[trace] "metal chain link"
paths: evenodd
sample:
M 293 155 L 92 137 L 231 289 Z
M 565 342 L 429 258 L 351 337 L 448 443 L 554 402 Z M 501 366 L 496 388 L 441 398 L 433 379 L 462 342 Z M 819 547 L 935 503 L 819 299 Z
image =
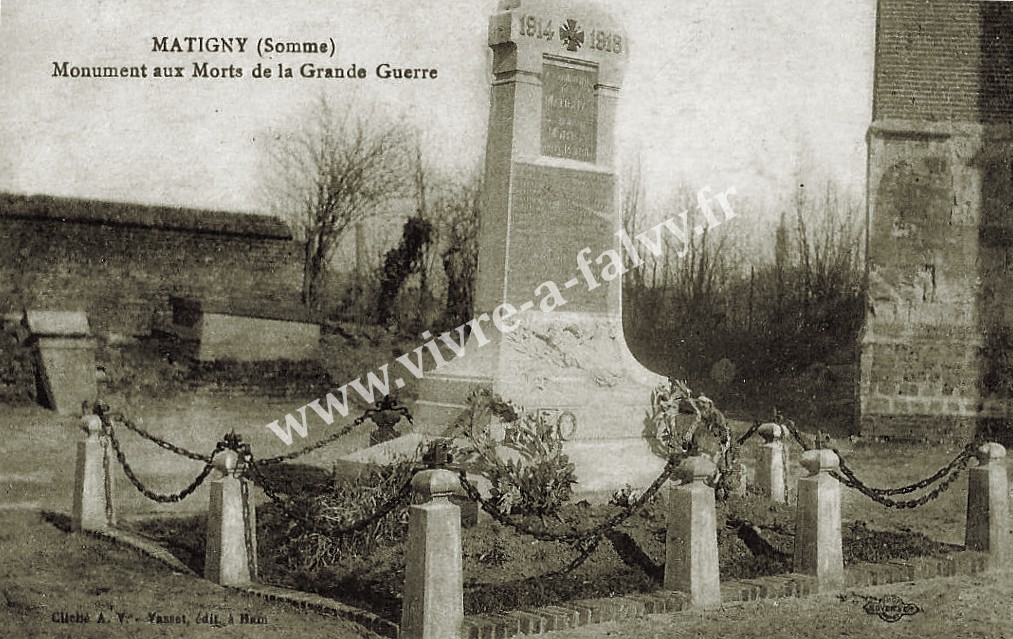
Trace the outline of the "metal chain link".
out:
M 258 559 L 253 542 L 253 538 L 254 528 L 251 521 L 251 510 L 249 485 L 248 480 L 244 477 L 240 477 L 240 492 L 242 508 L 242 515 L 244 531 L 244 543 L 246 548 L 247 558 L 247 564 L 249 575 L 252 580 L 256 580 L 258 575 Z
M 840 465 L 841 473 L 850 480 L 877 494 L 885 496 L 907 494 L 927 487 L 953 472 L 959 465 L 964 465 L 974 454 L 977 444 L 972 442 L 966 445 L 964 449 L 945 466 L 931 476 L 909 485 L 895 488 L 879 488 L 871 487 L 860 481 L 852 469 L 847 466 L 837 449 L 833 450 L 841 460 Z
M 286 516 L 308 532 L 315 532 L 335 536 L 342 536 L 358 532 L 389 515 L 395 509 L 407 501 L 411 490 L 411 482 L 414 477 L 414 471 L 394 495 L 385 502 L 373 513 L 363 519 L 339 528 L 323 528 L 309 518 L 293 511 L 287 501 L 279 495 L 277 491 L 273 489 L 259 467 L 263 462 L 254 462 L 251 456 L 247 461 L 246 468 L 251 470 L 251 480 L 262 489 L 271 501 L 278 505 Z
M 757 432 L 758 428 L 761 426 L 761 422 L 757 421 L 754 422 L 747 431 L 736 440 L 736 445 L 740 446 Z
M 128 463 L 117 439 L 111 422 L 103 422 L 103 427 L 116 454 L 117 459 L 125 474 L 137 490 L 150 500 L 160 503 L 173 503 L 178 502 L 190 495 L 206 480 L 213 468 L 211 462 L 206 462 L 204 467 L 195 479 L 186 487 L 177 493 L 167 494 L 156 493 L 145 487 Z M 220 442 L 216 446 L 211 458 L 225 446 Z
M 113 489 L 111 467 L 110 462 L 109 439 L 104 433 L 100 438 L 102 445 L 104 484 L 105 496 L 104 495 L 106 523 L 113 526 L 114 520 L 112 493 Z
M 585 541 L 598 537 L 621 523 L 640 510 L 646 503 L 652 499 L 677 468 L 674 459 L 670 459 L 663 471 L 636 501 L 603 522 L 585 531 L 573 531 L 566 533 L 552 533 L 548 529 L 526 525 L 517 518 L 504 513 L 492 502 L 483 497 L 477 487 L 468 480 L 465 470 L 459 470 L 459 479 L 469 498 L 475 501 L 495 520 L 522 533 L 542 541 L 552 541 L 570 543 Z
M 838 449 L 832 449 L 839 459 L 840 472 L 831 472 L 830 475 L 848 487 L 854 489 L 880 504 L 887 507 L 902 509 L 919 507 L 935 499 L 948 490 L 973 456 L 977 443 L 969 442 L 962 451 L 945 466 L 929 477 L 905 486 L 890 488 L 876 488 L 867 485 L 858 478 L 853 469 L 848 466 Z M 916 499 L 904 500 L 894 500 L 888 496 L 907 494 L 926 488 L 936 482 L 940 482 L 936 488 Z M 790 419 L 781 425 L 787 429 L 794 439 L 803 450 L 812 450 L 799 434 Z
M 363 422 L 360 418 L 324 439 L 296 451 L 289 453 L 259 460 L 257 463 L 262 466 L 276 464 L 295 459 L 328 445 L 348 434 Z
M 937 498 L 948 489 L 957 478 L 966 463 L 966 458 L 958 469 L 945 479 L 932 491 L 916 499 L 900 501 L 893 500 L 870 490 L 862 484 L 851 482 L 836 472 L 830 472 L 831 476 L 840 481 L 845 485 L 857 490 L 871 499 L 884 506 L 900 509 L 919 507 Z
M 99 402 L 94 405 L 93 411 L 100 419 L 104 426 L 116 421 L 138 435 L 169 451 L 196 461 L 201 461 L 207 463 L 211 463 L 211 458 L 207 456 L 198 454 L 173 444 L 146 431 L 127 418 L 121 413 L 109 413 L 109 408 L 105 403 Z
M 580 550 L 579 554 L 563 568 L 553 572 L 547 573 L 548 576 L 560 575 L 564 575 L 574 571 L 582 565 L 595 552 L 604 536 L 600 534 L 585 542 L 576 542 L 572 545 Z

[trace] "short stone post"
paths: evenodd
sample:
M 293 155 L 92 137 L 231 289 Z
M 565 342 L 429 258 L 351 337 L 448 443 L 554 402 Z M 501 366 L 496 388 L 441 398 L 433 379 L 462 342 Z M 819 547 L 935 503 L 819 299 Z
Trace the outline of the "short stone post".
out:
M 104 436 L 100 418 L 96 415 L 85 415 L 82 421 L 84 429 L 87 433 L 86 438 L 78 442 L 74 498 L 71 523 L 73 531 L 104 531 L 114 525 L 115 519 L 111 490 L 111 477 L 106 476 L 110 469 L 110 452 Z
M 409 521 L 402 617 L 400 635 L 401 639 L 460 639 L 464 616 L 463 607 L 463 571 L 460 508 L 450 502 L 449 497 L 460 488 L 459 479 L 453 472 L 441 469 L 431 469 L 418 472 L 412 480 L 413 504 L 409 509 Z
M 798 486 L 794 556 L 794 570 L 799 573 L 813 575 L 817 578 L 818 590 L 834 590 L 844 586 L 844 575 L 841 527 L 841 483 L 829 474 L 839 468 L 840 459 L 833 451 L 825 449 L 808 450 L 802 455 L 801 464 L 809 473 L 809 477 L 800 478 Z
M 664 587 L 668 590 L 678 590 L 689 596 L 690 604 L 694 606 L 717 606 L 721 603 L 714 489 L 704 482 L 714 476 L 717 467 L 708 457 L 698 456 L 683 460 L 676 475 L 686 483 L 670 489 L 669 496 Z
M 997 567 L 1009 560 L 1009 508 L 1008 481 L 1005 461 L 1006 449 L 998 443 L 986 443 L 977 449 L 978 466 L 969 470 L 965 545 L 966 549 L 990 553 L 990 564 Z
M 257 577 L 255 509 L 250 496 L 248 481 L 237 476 L 238 456 L 234 450 L 225 450 L 218 453 L 212 462 L 215 469 L 223 476 L 210 482 L 210 498 L 207 527 L 204 577 L 220 585 L 242 585 L 251 583 Z
M 786 503 L 785 467 L 783 435 L 783 428 L 777 423 L 767 423 L 760 426 L 756 432 L 765 440 L 761 447 L 759 464 L 756 479 L 758 488 L 762 494 L 770 498 L 775 503 Z

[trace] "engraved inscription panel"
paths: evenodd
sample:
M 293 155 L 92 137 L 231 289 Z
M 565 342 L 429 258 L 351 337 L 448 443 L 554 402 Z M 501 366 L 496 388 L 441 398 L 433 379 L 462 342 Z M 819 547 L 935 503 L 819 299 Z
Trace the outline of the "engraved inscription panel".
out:
M 592 260 L 616 243 L 613 207 L 614 175 L 582 170 L 515 163 L 511 199 L 510 258 L 507 298 L 515 307 L 529 300 L 536 302 L 548 294 L 544 291 L 534 294 L 536 286 L 550 279 L 558 285 L 567 303 L 561 310 L 599 312 L 607 312 L 607 294 L 610 284 L 601 280 L 600 285 L 592 291 L 577 270 L 576 255 L 585 247 L 592 249 L 588 259 Z M 572 278 L 579 278 L 579 283 L 565 290 L 565 283 Z M 602 268 L 595 264 L 591 269 L 597 274 Z
M 573 159 L 592 163 L 596 161 L 597 119 L 597 106 L 595 96 L 595 86 L 597 82 L 597 71 L 593 69 L 580 69 L 563 66 L 545 61 L 542 71 L 542 108 L 541 155 Z

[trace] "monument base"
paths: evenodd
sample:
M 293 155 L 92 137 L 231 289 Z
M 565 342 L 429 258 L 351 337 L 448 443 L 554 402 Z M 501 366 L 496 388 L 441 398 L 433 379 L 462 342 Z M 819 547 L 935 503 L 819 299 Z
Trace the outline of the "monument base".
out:
M 666 461 L 653 451 L 645 434 L 653 390 L 668 381 L 640 365 L 628 350 L 618 320 L 609 314 L 569 313 L 544 313 L 534 310 L 517 315 L 518 328 L 484 344 L 477 335 L 471 334 L 463 355 L 425 376 L 420 382 L 420 398 L 414 410 L 416 432 L 435 437 L 446 433 L 467 407 L 468 396 L 477 388 L 491 390 L 520 409 L 543 417 L 550 428 L 547 436 L 561 440 L 564 452 L 574 464 L 578 483 L 574 487 L 575 495 L 592 500 L 603 500 L 626 485 L 643 489 L 659 475 Z M 354 455 L 374 459 L 383 452 L 369 448 Z

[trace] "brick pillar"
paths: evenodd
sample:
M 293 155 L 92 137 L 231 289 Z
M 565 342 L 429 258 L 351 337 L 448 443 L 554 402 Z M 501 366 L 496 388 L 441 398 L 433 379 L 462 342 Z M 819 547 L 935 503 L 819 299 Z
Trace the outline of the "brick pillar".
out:
M 768 423 L 760 426 L 756 432 L 765 440 L 760 451 L 760 459 L 756 477 L 757 485 L 761 493 L 777 503 L 786 503 L 785 462 L 783 436 L 783 428 L 777 423 Z
M 809 473 L 809 477 L 800 478 L 798 487 L 794 557 L 794 572 L 817 576 L 819 590 L 833 590 L 844 586 L 844 577 L 841 526 L 841 491 L 840 482 L 829 474 L 839 468 L 839 458 L 832 450 L 808 450 L 802 455 L 801 464 Z
M 414 503 L 409 509 L 409 524 L 402 617 L 400 635 L 401 639 L 460 639 L 463 620 L 463 574 L 460 508 L 449 501 L 451 494 L 459 490 L 459 479 L 452 471 L 439 469 L 420 471 L 412 480 Z
M 991 555 L 991 565 L 996 566 L 1005 563 L 1009 557 L 1009 506 L 1008 483 L 1005 460 L 1006 450 L 1002 445 L 995 443 L 985 443 L 976 452 L 979 465 L 969 470 L 965 545 L 968 550 L 987 552 Z
M 74 498 L 71 524 L 74 531 L 92 530 L 103 531 L 114 525 L 115 521 L 111 490 L 111 477 L 106 476 L 111 470 L 110 452 L 106 438 L 102 431 L 101 419 L 96 415 L 86 415 L 83 419 L 83 427 L 87 434 L 84 440 L 78 442 Z
M 248 481 L 237 476 L 238 456 L 233 450 L 223 450 L 216 455 L 213 462 L 215 469 L 223 476 L 210 482 L 210 499 L 207 523 L 204 578 L 222 585 L 247 585 L 256 579 L 256 559 L 255 508 L 250 498 Z
M 670 489 L 669 496 L 664 589 L 681 591 L 689 596 L 691 605 L 698 606 L 716 606 L 721 604 L 714 490 L 704 482 L 715 474 L 716 466 L 709 458 L 698 456 L 684 460 L 677 474 L 685 483 Z

